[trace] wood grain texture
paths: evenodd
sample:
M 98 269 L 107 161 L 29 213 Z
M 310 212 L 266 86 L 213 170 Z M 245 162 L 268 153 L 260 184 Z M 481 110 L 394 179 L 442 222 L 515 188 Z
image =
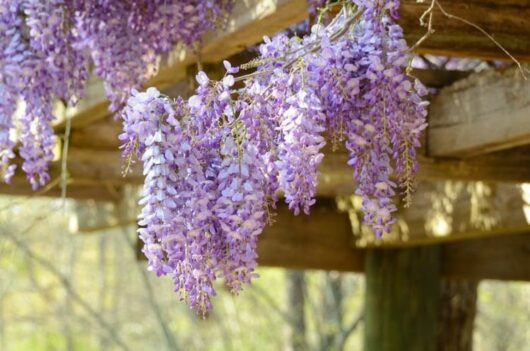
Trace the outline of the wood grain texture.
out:
M 113 123 L 107 124 L 98 123 L 81 130 L 73 131 L 68 155 L 67 168 L 70 181 L 78 185 L 105 185 L 120 186 L 129 184 L 134 185 L 143 185 L 143 177 L 140 163 L 136 163 L 131 167 L 131 172 L 124 176 L 123 171 L 125 164 L 118 149 L 117 134 L 119 127 Z M 438 159 L 419 157 L 420 167 L 417 176 L 419 180 L 433 181 L 438 180 L 449 180 L 503 182 L 517 183 L 530 181 L 530 152 L 525 148 L 514 153 L 504 153 L 465 159 Z M 343 152 L 327 152 L 320 167 L 319 181 L 317 189 L 319 196 L 326 196 L 349 195 L 355 193 L 356 185 L 353 179 L 352 170 L 347 164 L 347 154 Z M 10 193 L 17 193 L 17 187 L 22 184 L 21 193 L 27 193 L 24 177 L 19 171 L 15 177 L 21 181 L 12 185 L 10 189 L 5 189 Z M 50 165 L 50 178 L 61 177 L 60 163 L 55 162 Z
M 473 351 L 473 342 L 474 322 L 477 309 L 477 293 L 479 282 L 475 280 L 461 279 L 442 279 L 441 282 L 440 310 L 438 324 L 437 351 Z
M 442 256 L 442 274 L 447 277 L 471 279 L 486 279 L 530 281 L 530 230 L 525 233 L 517 235 L 495 237 L 444 244 Z
M 450 14 L 461 18 L 478 26 L 491 35 L 508 51 L 518 59 L 524 62 L 530 62 L 530 24 L 528 20 L 530 16 L 530 2 L 526 0 L 511 1 L 495 0 L 474 0 L 470 1 L 450 0 L 438 0 L 444 10 Z M 435 33 L 418 48 L 417 53 L 427 53 L 448 56 L 472 57 L 491 60 L 496 59 L 508 60 L 509 59 L 493 42 L 477 29 L 459 20 L 448 18 L 437 9 L 434 12 L 433 26 Z M 425 32 L 426 28 L 420 26 L 418 19 L 430 4 L 431 0 L 426 0 L 421 3 L 414 0 L 403 0 L 401 3 L 399 24 L 404 28 L 407 41 L 411 44 L 415 43 Z
M 428 151 L 431 156 L 471 156 L 498 150 L 506 149 L 530 143 L 530 80 L 526 80 L 515 67 L 502 70 L 489 70 L 474 74 L 443 89 L 434 97 L 429 112 Z
M 347 214 L 337 212 L 333 201 L 319 201 L 309 216 L 303 215 L 295 216 L 284 206 L 280 207 L 274 224 L 266 228 L 265 232 L 260 236 L 258 246 L 258 261 L 260 265 L 281 267 L 293 269 L 317 269 L 343 271 L 363 271 L 363 250 L 355 248 L 350 223 Z
M 365 293 L 364 344 L 364 350 L 375 351 L 435 351 L 437 335 L 439 298 L 440 294 L 440 248 L 435 246 L 394 250 L 387 250 L 367 251 L 365 265 L 366 286 Z

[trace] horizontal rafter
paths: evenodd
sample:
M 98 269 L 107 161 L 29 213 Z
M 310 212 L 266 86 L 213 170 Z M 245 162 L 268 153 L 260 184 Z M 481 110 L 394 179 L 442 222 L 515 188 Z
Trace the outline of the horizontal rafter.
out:
M 106 139 L 99 133 L 92 134 L 95 130 L 90 127 L 91 135 L 73 134 L 68 153 L 67 166 L 68 177 L 71 184 L 79 187 L 83 186 L 118 187 L 129 184 L 136 185 L 143 185 L 143 177 L 140 163 L 133 164 L 129 173 L 123 177 L 124 162 L 117 145 L 111 145 L 111 141 Z M 417 177 L 421 180 L 446 180 L 479 181 L 519 183 L 530 181 L 530 151 L 511 154 L 504 153 L 483 156 L 464 160 L 458 159 L 435 159 L 419 156 L 420 167 Z M 327 152 L 321 165 L 320 170 L 319 184 L 317 189 L 319 196 L 328 196 L 347 195 L 355 192 L 352 169 L 347 164 L 348 155 L 343 152 Z M 30 189 L 19 169 L 15 177 L 17 181 L 9 187 L 0 188 L 0 193 L 21 194 L 27 194 Z M 50 166 L 50 177 L 54 179 L 61 177 L 61 162 L 53 162 Z M 92 145 L 88 144 L 91 138 L 96 143 Z M 78 147 L 75 142 L 79 142 L 85 147 Z
M 278 213 L 274 218 L 274 223 L 268 227 L 260 237 L 258 247 L 258 260 L 261 265 L 298 269 L 317 269 L 361 272 L 363 268 L 363 251 L 355 248 L 351 227 L 347 214 L 338 212 L 332 200 L 326 202 L 319 201 L 312 210 L 310 216 L 303 215 L 295 216 L 284 206 L 280 206 Z
M 489 70 L 474 74 L 443 89 L 434 98 L 430 107 L 428 137 L 428 153 L 433 156 L 471 156 L 514 147 L 530 143 L 530 80 L 526 80 L 517 68 L 509 68 L 502 70 Z
M 263 266 L 268 266 L 295 269 L 311 269 L 356 272 L 363 272 L 366 249 L 359 249 L 354 246 L 354 239 L 347 214 L 337 212 L 333 204 L 328 201 L 319 201 L 314 207 L 310 216 L 301 215 L 295 216 L 282 205 L 279 210 L 273 225 L 268 227 L 260 237 L 258 243 L 258 263 Z M 515 280 L 530 281 L 530 231 L 520 234 L 440 244 L 442 253 L 441 268 L 442 276 L 450 278 L 483 279 Z M 378 248 L 370 250 L 399 250 L 399 248 Z M 145 259 L 140 252 L 139 257 Z

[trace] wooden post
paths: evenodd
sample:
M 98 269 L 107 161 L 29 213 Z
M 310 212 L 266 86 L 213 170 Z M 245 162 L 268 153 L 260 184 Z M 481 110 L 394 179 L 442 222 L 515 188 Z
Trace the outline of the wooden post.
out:
M 368 351 L 435 351 L 437 344 L 437 330 L 440 290 L 440 248 L 436 246 L 424 246 L 415 248 L 399 249 L 380 249 L 367 252 L 365 263 L 366 283 L 366 293 L 364 349 Z
M 478 280 L 456 279 L 444 279 L 441 283 L 441 294 L 440 311 L 438 329 L 438 347 L 437 351 L 471 351 L 472 349 L 474 320 L 476 312 L 476 308 Z

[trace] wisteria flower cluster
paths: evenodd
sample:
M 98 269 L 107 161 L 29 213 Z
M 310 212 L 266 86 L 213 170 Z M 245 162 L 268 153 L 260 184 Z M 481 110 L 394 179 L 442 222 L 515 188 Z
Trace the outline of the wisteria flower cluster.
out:
M 103 79 L 108 97 L 111 102 L 110 109 L 114 112 L 122 108 L 132 88 L 140 88 L 154 71 L 157 56 L 168 51 L 178 43 L 190 45 L 197 41 L 206 30 L 214 28 L 221 17 L 228 13 L 233 5 L 233 0 L 144 0 L 122 1 L 78 0 L 1 0 L 0 5 L 0 174 L 5 182 L 9 182 L 15 171 L 13 150 L 16 140 L 12 137 L 17 126 L 12 119 L 19 99 L 25 103 L 25 110 L 19 123 L 20 154 L 24 161 L 22 167 L 34 189 L 45 184 L 49 180 L 48 164 L 53 158 L 54 134 L 51 124 L 53 120 L 52 105 L 55 97 L 72 106 L 83 96 L 83 87 L 88 75 L 89 67 L 93 63 L 94 72 Z
M 213 282 L 221 277 L 232 292 L 236 293 L 255 276 L 257 238 L 271 218 L 280 194 L 294 213 L 308 212 L 315 201 L 319 165 L 324 157 L 322 150 L 328 140 L 335 146 L 344 144 L 350 154 L 349 161 L 365 214 L 365 221 L 379 237 L 390 230 L 396 208 L 395 198 L 400 191 L 406 202 L 410 201 L 417 164 L 415 150 L 420 144 L 420 134 L 426 125 L 427 103 L 422 98 L 427 92 L 420 82 L 406 74 L 405 68 L 410 59 L 401 28 L 396 23 L 398 0 L 357 0 L 345 2 L 341 11 L 327 26 L 315 25 L 305 37 L 288 37 L 285 33 L 266 40 L 259 48 L 259 57 L 237 68 L 225 61 L 226 74 L 220 82 L 210 80 L 203 71 L 198 73 L 196 93 L 188 99 L 169 99 L 152 88 L 143 93 L 135 92 L 129 100 L 124 113 L 123 151 L 125 157 L 135 156 L 142 160 L 146 178 L 141 202 L 143 206 L 139 232 L 150 267 L 159 275 L 171 274 L 177 291 L 189 305 L 203 315 L 212 308 L 211 298 L 215 293 Z M 244 74 L 240 71 L 255 67 L 255 72 Z

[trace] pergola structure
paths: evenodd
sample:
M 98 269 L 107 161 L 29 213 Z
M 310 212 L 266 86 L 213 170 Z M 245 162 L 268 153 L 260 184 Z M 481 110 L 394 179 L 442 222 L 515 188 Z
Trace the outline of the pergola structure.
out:
M 434 69 L 414 70 L 414 74 L 428 86 L 439 89 L 432 97 L 429 115 L 429 125 L 420 159 L 419 186 L 411 208 L 400 210 L 397 223 L 391 235 L 378 242 L 360 220 L 351 169 L 346 164 L 347 154 L 343 151 L 327 152 L 322 165 L 318 193 L 319 198 L 310 216 L 294 216 L 285 208 L 280 208 L 275 222 L 261 237 L 258 248 L 260 265 L 292 268 L 365 272 L 367 280 L 365 339 L 367 350 L 467 350 L 467 343 L 436 345 L 440 334 L 459 334 L 461 325 L 438 320 L 445 300 L 453 294 L 467 293 L 481 279 L 530 280 L 530 217 L 525 217 L 525 209 L 530 207 L 530 191 L 526 196 L 519 183 L 530 182 L 530 80 L 525 80 L 516 64 L 475 73 Z M 124 189 L 130 185 L 139 185 L 144 181 L 139 168 L 124 178 L 117 136 L 122 126 L 110 115 L 101 80 L 91 78 L 83 101 L 75 108 L 62 111 L 63 119 L 56 124 L 57 133 L 64 133 L 68 119 L 71 124 L 67 161 L 68 197 L 118 203 L 123 202 Z M 416 49 L 418 53 L 497 60 L 507 60 L 506 54 L 486 35 L 461 19 L 471 22 L 488 33 L 521 63 L 530 62 L 530 0 L 438 0 L 450 17 L 435 9 L 433 20 L 434 33 Z M 231 57 L 236 61 L 247 56 L 244 49 L 259 42 L 264 35 L 271 35 L 307 18 L 306 0 L 243 0 L 238 2 L 224 29 L 206 36 L 199 54 L 179 47 L 163 58 L 158 73 L 148 82 L 170 95 L 189 93 L 189 77 L 199 59 L 213 77 L 223 59 Z M 410 45 L 425 34 L 425 29 L 418 20 L 431 1 L 401 0 L 400 20 Z M 60 196 L 61 159 L 51 165 L 52 182 L 39 195 Z M 0 185 L 0 193 L 27 195 L 32 193 L 23 176 L 17 176 L 10 186 Z M 84 220 L 85 229 L 96 229 L 103 225 L 120 225 L 133 222 L 136 212 L 122 210 L 119 218 L 103 224 Z M 444 322 L 443 332 L 437 327 Z

